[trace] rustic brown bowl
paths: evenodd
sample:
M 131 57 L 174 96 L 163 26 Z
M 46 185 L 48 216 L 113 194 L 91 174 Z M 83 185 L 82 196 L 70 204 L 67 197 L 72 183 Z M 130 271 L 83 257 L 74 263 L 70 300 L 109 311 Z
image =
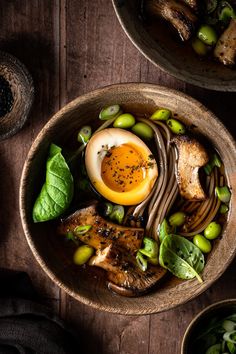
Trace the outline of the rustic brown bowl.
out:
M 216 316 L 224 317 L 236 312 L 236 299 L 226 299 L 213 304 L 209 306 L 202 311 L 191 321 L 186 330 L 182 341 L 181 348 L 181 354 L 193 354 L 192 340 L 197 337 L 196 335 L 210 320 Z
M 115 11 L 120 23 L 128 37 L 141 53 L 154 64 L 169 74 L 185 82 L 208 89 L 223 91 L 236 91 L 236 70 L 228 68 L 223 65 L 216 62 L 205 60 L 200 60 L 190 46 L 184 46 L 175 39 L 169 32 L 163 23 L 156 21 L 155 30 L 150 34 L 140 17 L 138 6 L 139 1 L 129 0 L 112 0 Z
M 9 54 L 4 52 L 0 52 L 0 76 L 4 76 L 5 80 L 9 82 L 13 97 L 13 106 L 10 112 L 0 118 L 0 140 L 6 139 L 15 134 L 22 128 L 26 121 L 28 117 L 33 101 L 34 95 L 34 91 L 33 82 L 31 76 L 26 68 L 18 59 L 13 56 Z
M 130 314 L 148 314 L 163 311 L 184 303 L 202 293 L 223 273 L 234 257 L 236 252 L 235 234 L 236 224 L 236 216 L 233 212 L 236 206 L 236 145 L 230 134 L 219 120 L 206 108 L 198 102 L 190 97 L 174 90 L 159 86 L 146 84 L 121 84 L 102 88 L 77 98 L 53 116 L 36 138 L 30 150 L 23 169 L 20 188 L 20 211 L 23 226 L 27 240 L 32 251 L 41 266 L 53 281 L 74 298 L 90 306 L 115 313 Z M 114 103 L 120 103 L 125 110 L 138 114 L 151 114 L 159 106 L 168 108 L 179 115 L 188 124 L 196 125 L 196 131 L 201 133 L 209 139 L 219 152 L 225 164 L 229 184 L 232 188 L 231 206 L 228 221 L 224 228 L 222 239 L 216 240 L 212 251 L 207 262 L 203 275 L 204 282 L 200 285 L 197 280 L 181 281 L 171 276 L 167 277 L 157 290 L 138 298 L 128 298 L 116 295 L 109 291 L 101 278 L 92 278 L 79 267 L 73 266 L 71 261 L 72 257 L 65 248 L 51 223 L 33 224 L 32 219 L 32 210 L 33 204 L 39 192 L 44 179 L 45 162 L 50 142 L 65 146 L 82 125 L 89 124 L 98 117 L 101 108 Z

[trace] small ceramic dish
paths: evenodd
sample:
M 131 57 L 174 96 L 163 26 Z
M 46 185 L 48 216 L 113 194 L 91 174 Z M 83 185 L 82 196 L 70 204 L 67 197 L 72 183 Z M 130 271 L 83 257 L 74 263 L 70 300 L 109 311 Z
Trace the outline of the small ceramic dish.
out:
M 228 300 L 223 300 L 213 304 L 209 306 L 202 311 L 191 321 L 186 330 L 183 339 L 181 347 L 181 354 L 192 354 L 197 353 L 199 348 L 194 347 L 194 342 L 196 338 L 200 331 L 204 330 L 204 327 L 209 326 L 210 321 L 216 317 L 223 318 L 231 315 L 236 312 L 236 299 L 226 299 Z M 203 354 L 205 352 L 200 352 Z
M 1 80 L 8 83 L 10 91 L 11 91 L 12 105 L 11 109 L 4 115 L 0 117 L 0 140 L 3 140 L 12 136 L 18 132 L 22 128 L 25 123 L 27 119 L 33 102 L 34 94 L 33 80 L 32 80 L 31 76 L 26 68 L 18 59 L 13 56 L 9 54 L 4 52 L 0 52 L 0 74 Z
M 139 5 L 140 1 L 126 0 L 112 0 L 116 14 L 123 29 L 132 42 L 142 54 L 154 64 L 169 74 L 185 82 L 198 86 L 209 89 L 221 91 L 236 91 L 236 70 L 228 68 L 223 65 L 211 60 L 200 60 L 191 48 L 188 48 L 177 41 L 175 37 L 171 35 L 161 21 L 156 23 L 155 30 L 149 31 L 140 17 Z
M 236 216 L 233 211 L 236 205 L 236 146 L 232 137 L 219 120 L 204 106 L 192 98 L 180 92 L 156 85 L 131 83 L 127 84 L 114 85 L 94 91 L 77 98 L 62 109 L 51 119 L 41 131 L 31 147 L 23 169 L 20 188 L 20 210 L 22 223 L 27 240 L 34 255 L 44 270 L 55 283 L 76 299 L 97 309 L 130 315 L 139 315 L 155 313 L 173 308 L 192 299 L 204 291 L 221 276 L 236 255 L 235 231 L 236 223 Z M 56 231 L 56 225 L 49 222 L 33 223 L 32 212 L 34 202 L 39 192 L 45 177 L 45 163 L 51 142 L 63 147 L 71 143 L 72 138 L 83 125 L 94 125 L 102 108 L 116 103 L 120 104 L 126 112 L 131 112 L 136 116 L 150 116 L 159 107 L 166 107 L 183 119 L 187 125 L 194 125 L 196 133 L 204 135 L 213 145 L 219 153 L 224 163 L 227 175 L 228 185 L 232 188 L 231 205 L 227 221 L 224 226 L 222 237 L 215 240 L 213 249 L 209 255 L 202 275 L 204 282 L 200 283 L 196 280 L 181 281 L 173 276 L 166 277 L 156 289 L 142 296 L 131 298 L 117 295 L 110 291 L 106 285 L 106 279 L 87 273 L 83 267 L 79 267 L 73 264 L 71 253 L 66 248 L 65 242 Z

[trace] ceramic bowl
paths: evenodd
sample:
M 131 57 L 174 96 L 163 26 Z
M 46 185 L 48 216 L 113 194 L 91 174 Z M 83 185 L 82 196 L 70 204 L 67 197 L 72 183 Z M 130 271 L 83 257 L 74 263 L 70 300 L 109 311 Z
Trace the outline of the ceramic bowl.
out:
M 29 115 L 30 110 L 33 102 L 34 96 L 34 92 L 33 81 L 28 71 L 24 65 L 15 57 L 9 54 L 4 52 L 0 52 L 0 76 L 4 78 L 9 84 L 12 93 L 13 99 L 13 104 L 12 108 L 9 113 L 5 114 L 4 116 L 0 117 L 0 141 L 10 137 L 18 132 L 22 128 L 26 121 Z
M 236 91 L 236 70 L 228 68 L 223 65 L 213 61 L 204 60 L 200 60 L 190 46 L 186 46 L 176 40 L 174 36 L 170 34 L 163 23 L 157 21 L 155 25 L 155 29 L 150 31 L 140 18 L 139 5 L 140 1 L 126 0 L 112 0 L 115 11 L 121 25 L 125 32 L 132 42 L 146 58 L 150 60 L 154 64 L 169 74 L 185 82 L 208 89 L 223 91 Z
M 230 134 L 223 125 L 208 109 L 198 102 L 185 94 L 160 86 L 145 84 L 119 84 L 100 89 L 79 97 L 67 105 L 52 117 L 36 138 L 30 150 L 23 169 L 20 188 L 20 210 L 22 223 L 27 240 L 34 255 L 43 269 L 54 282 L 74 298 L 86 304 L 102 310 L 129 315 L 140 314 L 149 314 L 167 310 L 184 303 L 202 293 L 223 273 L 234 257 L 236 250 L 235 236 L 236 220 L 236 214 L 232 212 L 236 205 L 236 145 Z M 200 284 L 197 280 L 181 281 L 171 276 L 166 277 L 158 289 L 140 297 L 130 298 L 119 296 L 108 290 L 103 279 L 91 277 L 79 267 L 73 266 L 71 261 L 72 257 L 68 252 L 58 236 L 52 223 L 42 223 L 34 224 L 32 220 L 32 210 L 35 199 L 39 192 L 44 180 L 45 163 L 49 146 L 53 142 L 64 147 L 83 124 L 91 124 L 93 120 L 97 120 L 101 108 L 119 102 L 125 110 L 138 114 L 145 114 L 150 115 L 159 106 L 166 107 L 180 116 L 187 124 L 196 126 L 196 131 L 206 136 L 220 153 L 226 167 L 228 182 L 232 189 L 231 206 L 227 222 L 223 231 L 223 237 L 215 241 L 214 247 L 208 258 L 203 275 L 204 282 Z
M 181 348 L 181 354 L 194 354 L 193 342 L 196 337 L 197 333 L 209 323 L 209 321 L 215 317 L 225 317 L 234 313 L 236 313 L 236 299 L 226 299 L 213 304 L 209 306 L 199 313 L 191 322 L 188 326 L 185 332 L 182 343 Z

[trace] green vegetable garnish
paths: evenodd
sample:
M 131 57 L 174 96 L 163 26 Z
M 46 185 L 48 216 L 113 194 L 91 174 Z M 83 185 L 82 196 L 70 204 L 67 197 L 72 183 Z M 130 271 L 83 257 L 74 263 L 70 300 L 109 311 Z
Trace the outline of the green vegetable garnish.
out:
M 108 216 L 112 213 L 113 209 L 113 205 L 111 203 L 107 202 L 105 204 L 104 202 L 103 208 L 103 212 L 104 216 Z
M 200 39 L 196 38 L 195 37 L 192 41 L 192 47 L 196 53 L 200 56 L 206 56 L 209 51 L 209 46 L 208 46 L 201 41 Z
M 144 237 L 143 242 L 144 248 L 138 250 L 141 252 L 141 253 L 149 258 L 157 258 L 158 252 L 158 246 L 156 241 L 150 238 L 146 237 Z
M 174 232 L 173 228 L 169 225 L 166 219 L 164 219 L 160 226 L 160 230 L 159 235 L 160 242 L 162 242 L 165 237 L 166 236 L 173 233 Z
M 103 120 L 107 120 L 112 119 L 119 116 L 122 112 L 121 107 L 117 104 L 115 105 L 109 106 L 102 109 L 99 115 L 99 119 Z
M 201 25 L 197 33 L 197 37 L 204 43 L 207 45 L 208 45 L 212 46 L 216 44 L 218 37 L 217 39 L 217 35 L 213 27 L 212 27 L 208 25 Z
M 228 203 L 229 202 L 231 197 L 231 193 L 228 187 L 226 186 L 222 186 L 224 187 L 216 187 L 215 190 L 217 197 L 218 195 L 219 200 L 225 203 Z
M 113 209 L 110 215 L 109 214 L 110 219 L 118 223 L 118 224 L 122 224 L 122 220 L 123 222 L 125 212 L 124 211 L 124 207 L 121 205 L 115 205 L 113 208 Z
M 167 109 L 163 108 L 159 108 L 161 109 L 156 110 L 152 115 L 150 118 L 151 120 L 155 120 L 166 121 L 171 117 L 171 111 Z
M 224 214 L 228 212 L 229 208 L 226 204 L 221 204 L 219 211 L 221 214 Z
M 74 229 L 74 233 L 77 235 L 82 235 L 88 232 L 92 227 L 92 225 L 81 225 L 83 226 L 78 226 Z
M 154 134 L 152 128 L 148 125 L 147 124 L 142 122 L 137 122 L 132 128 L 133 133 L 134 133 L 140 137 L 144 139 L 145 139 L 149 140 L 153 138 Z
M 94 250 L 91 246 L 87 245 L 81 245 L 75 252 L 73 258 L 74 263 L 78 265 L 82 265 L 84 264 L 90 259 L 94 252 Z
M 185 221 L 186 215 L 184 212 L 177 212 L 173 214 L 169 217 L 169 223 L 172 227 L 173 226 L 179 227 L 183 225 Z
M 209 253 L 211 251 L 212 247 L 210 241 L 204 237 L 204 236 L 200 234 L 196 234 L 193 239 L 193 243 L 204 253 Z
M 236 19 L 236 14 L 234 10 L 230 5 L 230 7 L 226 6 L 228 7 L 224 7 L 221 11 L 219 16 L 219 20 L 226 24 L 228 24 L 231 18 L 232 19 Z
M 220 224 L 219 223 L 212 221 L 214 222 L 212 222 L 208 225 L 204 231 L 204 235 L 207 239 L 212 240 L 216 238 L 220 235 L 222 229 Z
M 146 271 L 147 269 L 147 265 L 148 267 L 147 261 L 142 254 L 142 252 L 141 254 L 138 250 L 136 257 L 137 263 L 139 267 L 142 271 Z
M 90 126 L 83 126 L 80 130 L 77 137 L 78 142 L 85 144 L 87 144 L 87 143 L 91 137 L 92 133 L 92 130 Z
M 222 163 L 219 157 L 216 153 L 214 153 L 209 162 L 204 166 L 204 170 L 207 175 L 210 175 L 214 167 L 218 167 L 220 168 L 222 164 Z
M 72 200 L 74 191 L 74 187 L 73 178 L 69 168 L 61 152 L 61 148 L 54 144 L 51 144 L 48 158 L 46 164 L 46 180 L 42 188 L 40 193 L 35 202 L 33 209 L 33 222 L 42 222 L 54 219 L 58 217 L 67 210 Z
M 127 129 L 132 127 L 135 123 L 135 118 L 132 114 L 128 113 L 124 113 L 126 114 L 122 114 L 117 118 L 116 119 L 113 124 L 113 127 L 118 128 Z
M 167 235 L 162 242 L 160 247 L 159 258 L 159 262 L 161 266 L 167 269 L 172 273 L 179 278 L 184 279 L 191 279 L 195 277 L 202 283 L 202 280 L 199 273 L 201 273 L 204 267 L 204 257 L 202 253 L 199 248 L 185 238 L 178 235 Z
M 185 134 L 186 130 L 185 126 L 181 122 L 177 120 L 172 118 L 167 120 L 167 124 L 171 131 L 175 134 Z
M 210 320 L 208 325 L 206 327 L 206 324 L 201 326 L 200 333 L 196 336 L 196 340 L 194 341 L 193 346 L 197 349 L 196 353 L 201 354 L 236 354 L 236 314 L 231 314 L 233 315 L 223 318 L 219 317 L 215 317 Z

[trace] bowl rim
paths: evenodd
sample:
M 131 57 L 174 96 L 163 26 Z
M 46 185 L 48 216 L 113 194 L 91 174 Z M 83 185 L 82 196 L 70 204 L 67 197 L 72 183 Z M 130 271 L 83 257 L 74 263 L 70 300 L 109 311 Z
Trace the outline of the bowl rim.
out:
M 186 343 L 187 338 L 189 334 L 192 329 L 197 323 L 200 319 L 200 318 L 212 310 L 218 307 L 222 307 L 225 305 L 229 305 L 235 304 L 236 306 L 236 298 L 229 298 L 231 299 L 226 299 L 218 301 L 208 306 L 202 310 L 195 316 L 193 318 L 188 325 L 184 333 L 184 335 L 181 344 L 181 354 L 185 354 L 184 352 L 185 348 L 184 347 Z
M 33 160 L 35 152 L 38 146 L 43 139 L 45 133 L 55 124 L 59 121 L 64 112 L 68 112 L 72 111 L 83 103 L 109 91 L 117 90 L 137 92 L 157 92 L 161 90 L 164 93 L 170 93 L 174 96 L 190 101 L 201 109 L 206 110 L 208 114 L 215 122 L 220 130 L 224 132 L 230 139 L 236 152 L 236 142 L 230 133 L 217 117 L 201 103 L 192 97 L 181 92 L 164 86 L 145 83 L 122 83 L 120 84 L 115 84 L 99 88 L 89 92 L 76 98 L 67 104 L 54 114 L 43 127 L 33 142 L 27 156 L 23 167 L 20 181 L 19 196 L 19 205 L 21 221 L 25 236 L 28 244 L 34 256 L 44 271 L 54 283 L 55 283 L 67 293 L 75 299 L 86 305 L 88 305 L 94 308 L 116 314 L 131 315 L 143 315 L 163 312 L 182 305 L 195 298 L 209 288 L 225 271 L 233 260 L 236 254 L 236 248 L 231 254 L 228 259 L 228 264 L 224 264 L 220 271 L 216 273 L 214 278 L 209 281 L 204 283 L 193 296 L 190 296 L 182 302 L 173 301 L 170 307 L 158 310 L 154 307 L 153 309 L 149 308 L 145 311 L 124 309 L 105 305 L 101 302 L 98 302 L 94 300 L 89 300 L 85 297 L 74 291 L 68 286 L 62 283 L 54 274 L 52 269 L 48 267 L 43 258 L 38 252 L 26 221 L 26 208 L 25 201 L 26 187 L 24 181 L 27 179 L 29 172 L 28 164 Z
M 21 118 L 17 119 L 17 123 L 14 128 L 4 133 L 0 134 L 0 141 L 7 139 L 13 136 L 22 129 L 26 122 L 29 117 L 33 104 L 35 96 L 35 91 L 33 79 L 29 71 L 25 65 L 18 58 L 13 55 L 9 53 L 4 51 L 0 51 L 0 61 L 3 59 L 6 63 L 9 62 L 13 65 L 13 67 L 17 69 L 17 71 L 21 72 L 23 78 L 24 77 L 25 84 L 29 87 L 29 91 L 27 96 L 28 98 L 28 104 L 23 113 L 17 116 L 21 116 L 19 117 Z M 3 77 L 4 75 L 1 74 Z M 11 112 L 8 113 L 11 114 Z
M 129 39 L 132 43 L 146 59 L 148 59 L 153 65 L 157 67 L 164 72 L 179 80 L 180 80 L 184 83 L 191 84 L 205 89 L 218 91 L 223 92 L 236 92 L 236 85 L 234 81 L 217 83 L 211 82 L 211 81 L 206 84 L 205 81 L 195 78 L 185 74 L 185 75 L 181 74 L 173 65 L 167 68 L 161 63 L 162 56 L 156 51 L 159 61 L 158 59 L 158 63 L 150 52 L 148 55 L 148 46 L 145 44 L 143 44 L 143 48 L 139 42 L 140 41 L 136 41 L 134 34 L 129 32 L 128 26 L 124 19 L 122 15 L 122 8 L 125 4 L 119 5 L 119 0 L 112 0 L 113 7 L 119 22 L 123 30 Z

